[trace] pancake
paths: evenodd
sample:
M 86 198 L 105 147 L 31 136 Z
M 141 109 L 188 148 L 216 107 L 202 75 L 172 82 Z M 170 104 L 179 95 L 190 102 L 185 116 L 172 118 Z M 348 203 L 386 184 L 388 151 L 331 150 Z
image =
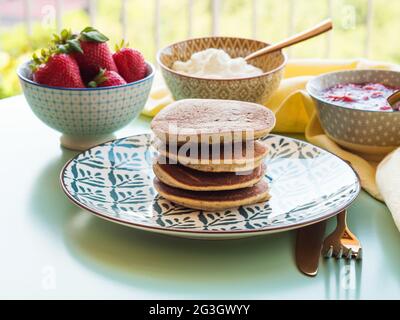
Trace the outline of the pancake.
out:
M 211 144 L 215 143 L 245 140 L 255 140 L 267 135 L 273 129 L 275 122 L 275 117 L 272 111 L 261 105 L 254 103 L 240 101 L 228 100 L 198 99 L 188 99 L 177 101 L 169 105 L 160 111 L 153 119 L 151 123 L 151 127 L 156 136 L 163 141 L 167 143 L 176 142 L 180 144 L 190 141 L 193 143 L 207 143 Z
M 270 198 L 268 185 L 266 181 L 262 180 L 253 186 L 251 187 L 236 190 L 214 191 L 192 191 L 175 188 L 167 185 L 155 178 L 154 183 L 155 188 L 161 196 L 170 201 L 183 206 L 195 209 L 210 211 L 214 211 L 223 210 L 240 206 L 253 204 L 266 201 Z
M 158 139 L 154 143 L 154 145 L 161 155 L 175 161 L 185 165 L 191 164 L 214 165 L 222 164 L 226 165 L 230 164 L 235 165 L 244 165 L 252 161 L 258 161 L 264 159 L 268 153 L 268 148 L 264 143 L 257 141 L 250 141 L 231 144 L 217 144 L 213 145 L 199 144 L 192 144 L 188 143 L 181 146 L 173 148 Z
M 231 172 L 214 173 L 198 171 L 179 164 L 168 164 L 157 162 L 153 163 L 153 170 L 158 179 L 162 182 L 172 187 L 195 191 L 209 191 L 230 190 L 244 188 L 252 186 L 259 182 L 263 177 L 266 170 L 266 166 L 264 163 L 253 170 L 239 174 Z

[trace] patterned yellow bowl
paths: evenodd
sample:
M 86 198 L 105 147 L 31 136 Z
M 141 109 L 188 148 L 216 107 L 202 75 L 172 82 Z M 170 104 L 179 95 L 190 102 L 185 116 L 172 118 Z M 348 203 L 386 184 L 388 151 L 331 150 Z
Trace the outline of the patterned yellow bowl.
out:
M 279 51 L 253 59 L 251 63 L 265 72 L 261 75 L 242 78 L 216 79 L 191 76 L 174 71 L 171 67 L 175 61 L 187 61 L 193 53 L 210 48 L 222 49 L 232 57 L 243 57 L 255 51 L 268 45 L 267 43 L 255 40 L 231 37 L 206 37 L 187 40 L 170 45 L 159 51 L 157 55 L 157 60 L 160 66 L 165 81 L 175 100 L 194 98 L 219 99 L 225 99 L 246 101 L 264 104 L 271 95 L 278 87 L 283 75 L 283 70 L 287 60 L 286 55 Z

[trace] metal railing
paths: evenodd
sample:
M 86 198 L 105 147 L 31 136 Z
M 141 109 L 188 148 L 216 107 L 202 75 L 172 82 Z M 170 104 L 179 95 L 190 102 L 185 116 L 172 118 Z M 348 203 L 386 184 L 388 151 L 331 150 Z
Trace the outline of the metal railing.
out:
M 366 0 L 367 12 L 365 24 L 366 28 L 364 47 L 364 56 L 368 57 L 370 53 L 373 21 L 373 10 L 374 0 Z M 161 11 L 162 0 L 150 0 L 154 2 L 154 15 L 153 13 L 154 29 L 153 33 L 154 45 L 156 50 L 160 47 L 161 35 L 160 31 Z M 221 12 L 221 0 L 206 0 L 211 2 L 211 35 L 218 35 L 219 31 Z M 248 2 L 251 7 L 251 30 L 253 38 L 257 38 L 259 21 L 258 13 L 258 9 L 263 0 L 249 0 Z M 128 25 L 127 16 L 127 7 L 129 0 L 119 0 L 121 4 L 120 7 L 120 22 L 123 37 L 126 37 Z M 288 34 L 293 34 L 295 30 L 296 6 L 299 2 L 295 0 L 289 0 L 289 19 L 287 23 Z M 191 37 L 193 32 L 194 5 L 195 1 L 207 1 L 205 0 L 187 0 L 187 12 L 186 12 L 188 24 L 187 37 Z M 25 21 L 27 32 L 31 34 L 32 28 L 32 7 L 34 0 L 23 0 L 25 9 Z M 55 6 L 55 14 L 56 26 L 58 30 L 62 28 L 63 6 L 64 2 L 69 0 L 54 0 Z M 91 25 L 96 25 L 97 7 L 97 0 L 86 0 Z M 328 57 L 331 55 L 332 47 L 332 34 L 326 35 L 325 50 L 325 56 Z M 333 13 L 333 2 L 336 0 L 320 0 L 327 2 L 327 8 L 326 17 L 332 17 Z M 290 56 L 290 48 L 288 52 Z

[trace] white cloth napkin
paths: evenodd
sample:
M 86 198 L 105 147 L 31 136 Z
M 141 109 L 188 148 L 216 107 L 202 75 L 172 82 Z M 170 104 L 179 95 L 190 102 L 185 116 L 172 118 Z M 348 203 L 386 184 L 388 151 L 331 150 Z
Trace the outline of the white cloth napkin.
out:
M 387 156 L 379 165 L 377 169 L 376 175 L 376 179 L 377 185 L 386 204 L 391 212 L 396 225 L 400 231 L 400 147 Z

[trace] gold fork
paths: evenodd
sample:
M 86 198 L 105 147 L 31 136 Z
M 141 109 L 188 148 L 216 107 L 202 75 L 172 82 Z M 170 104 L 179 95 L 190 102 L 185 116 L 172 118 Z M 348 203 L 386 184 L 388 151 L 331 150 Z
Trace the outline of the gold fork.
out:
M 333 256 L 339 259 L 343 257 L 347 259 L 355 258 L 358 259 L 362 259 L 362 249 L 360 241 L 357 238 L 348 228 L 346 219 L 347 213 L 346 209 L 337 215 L 337 226 L 335 230 L 324 240 L 322 252 L 327 259 Z

